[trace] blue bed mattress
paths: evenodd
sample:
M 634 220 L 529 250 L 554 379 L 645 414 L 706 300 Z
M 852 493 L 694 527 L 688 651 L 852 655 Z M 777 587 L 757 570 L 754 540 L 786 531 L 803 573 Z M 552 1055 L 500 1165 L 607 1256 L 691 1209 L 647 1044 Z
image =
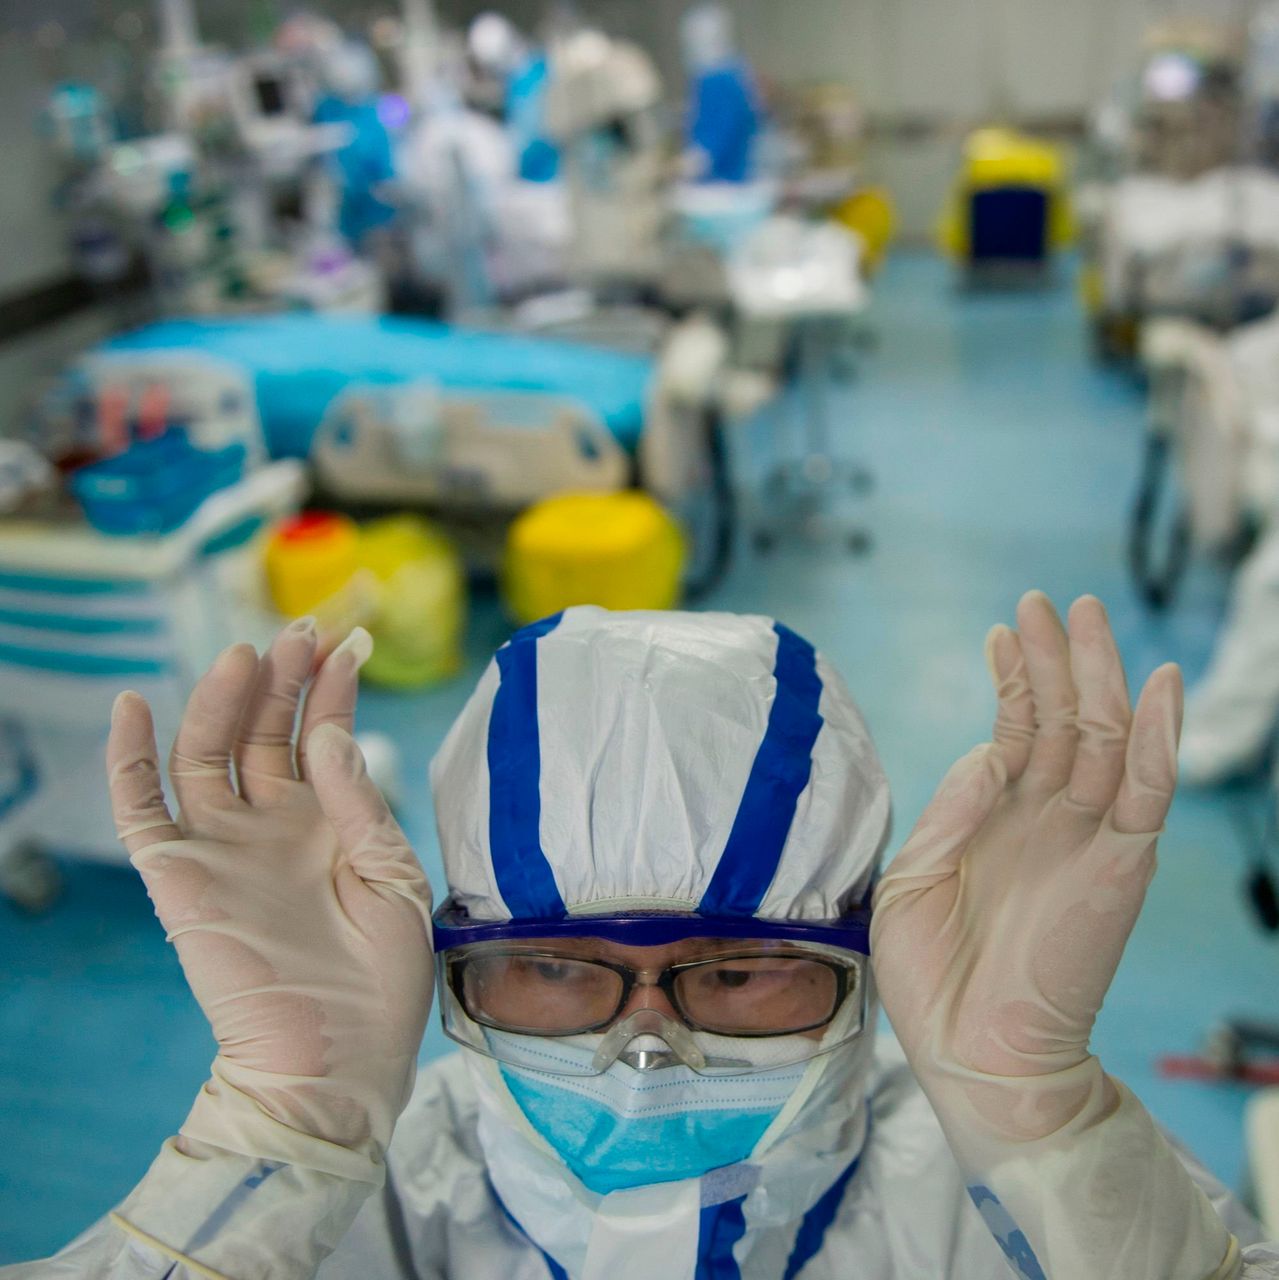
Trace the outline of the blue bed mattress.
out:
M 189 319 L 158 322 L 107 341 L 100 351 L 200 350 L 245 369 L 254 382 L 268 447 L 274 456 L 307 456 L 313 435 L 330 401 L 354 382 L 393 384 L 430 378 L 447 390 L 534 391 L 573 397 L 595 412 L 626 451 L 634 453 L 642 430 L 644 401 L 654 364 L 649 358 L 540 338 L 465 330 L 413 318 L 317 315 L 309 312 L 276 316 L 227 319 Z

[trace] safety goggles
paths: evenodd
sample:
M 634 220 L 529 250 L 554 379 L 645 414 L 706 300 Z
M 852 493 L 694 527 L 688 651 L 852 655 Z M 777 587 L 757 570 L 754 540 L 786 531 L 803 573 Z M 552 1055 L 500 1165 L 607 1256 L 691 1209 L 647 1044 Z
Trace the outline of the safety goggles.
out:
M 793 1064 L 827 1052 L 859 1035 L 865 1024 L 868 916 L 827 923 L 705 920 L 693 916 L 650 913 L 531 922 L 472 923 L 446 903 L 434 920 L 441 1010 L 445 1032 L 454 1040 L 500 1061 L 561 1074 L 599 1074 L 619 1058 L 643 1069 L 683 1064 L 702 1074 L 742 1074 Z M 644 964 L 641 957 L 619 958 L 609 943 L 654 950 L 654 964 Z M 625 1011 L 646 988 L 654 993 L 627 1017 Z

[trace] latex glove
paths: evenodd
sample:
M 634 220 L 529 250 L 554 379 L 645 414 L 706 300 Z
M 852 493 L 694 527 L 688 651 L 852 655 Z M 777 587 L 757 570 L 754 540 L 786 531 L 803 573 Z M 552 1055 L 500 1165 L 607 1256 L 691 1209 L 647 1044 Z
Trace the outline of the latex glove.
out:
M 410 1091 L 431 996 L 430 890 L 413 852 L 371 780 L 351 734 L 359 667 L 372 646 L 366 633 L 358 630 L 322 664 L 305 702 L 295 746 L 295 719 L 316 651 L 315 624 L 306 618 L 284 629 L 261 661 L 249 645 L 236 645 L 222 653 L 191 694 L 171 755 L 169 770 L 180 816 L 171 818 L 164 802 L 150 712 L 140 695 L 125 693 L 116 703 L 108 748 L 108 770 L 115 821 L 218 1043 L 212 1074 L 180 1131 L 184 1137 L 238 1154 L 283 1162 L 375 1185 L 384 1177 L 383 1154 Z
M 1153 673 L 1132 712 L 1120 659 L 1101 602 L 1085 596 L 1070 611 L 1068 636 L 1046 596 L 1032 591 L 1017 607 L 1018 631 L 996 626 L 986 648 L 1000 701 L 993 739 L 956 763 L 876 889 L 871 942 L 876 982 L 891 1022 L 969 1180 L 974 1197 L 1022 1276 L 1195 1280 L 1218 1274 L 1231 1239 L 1138 1102 L 1106 1075 L 1089 1051 L 1090 1033 L 1155 869 L 1155 846 L 1173 795 L 1182 698 L 1180 672 L 1170 664 Z

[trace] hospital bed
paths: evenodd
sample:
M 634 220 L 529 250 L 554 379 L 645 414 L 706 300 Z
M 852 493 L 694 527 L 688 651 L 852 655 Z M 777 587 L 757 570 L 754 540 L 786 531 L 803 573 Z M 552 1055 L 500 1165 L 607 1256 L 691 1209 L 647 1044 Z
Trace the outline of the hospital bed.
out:
M 78 518 L 8 519 L 0 523 L 0 892 L 31 909 L 46 905 L 56 886 L 43 850 L 54 849 L 97 860 L 122 861 L 126 856 L 114 837 L 103 773 L 103 747 L 113 698 L 126 687 L 140 691 L 152 705 L 159 741 L 171 740 L 185 697 L 199 675 L 225 645 L 241 639 L 264 645 L 280 622 L 260 596 L 256 536 L 268 521 L 297 509 L 305 492 L 305 470 L 295 461 L 280 461 L 263 466 L 205 500 L 182 526 L 164 535 L 106 536 Z
M 727 393 L 728 349 L 714 323 L 696 318 L 665 327 L 656 353 L 644 354 L 517 333 L 453 327 L 413 318 L 294 315 L 161 322 L 111 340 L 83 360 L 78 375 L 103 386 L 123 369 L 162 380 L 179 353 L 237 370 L 251 394 L 269 455 L 309 460 L 320 497 L 357 511 L 419 507 L 497 528 L 533 500 L 567 490 L 613 490 L 639 483 L 671 508 L 695 535 L 694 579 L 722 570 L 731 534 L 731 497 L 722 432 L 726 413 L 742 407 Z

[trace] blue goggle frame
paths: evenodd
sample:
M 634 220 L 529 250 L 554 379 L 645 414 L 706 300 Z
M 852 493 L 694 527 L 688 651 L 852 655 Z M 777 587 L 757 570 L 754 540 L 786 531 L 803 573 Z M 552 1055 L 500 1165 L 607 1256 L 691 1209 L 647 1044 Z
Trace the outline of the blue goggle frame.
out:
M 774 920 L 751 917 L 713 917 L 690 913 L 643 911 L 613 914 L 568 916 L 555 919 L 533 920 L 475 921 L 451 897 L 433 914 L 434 948 L 437 953 L 478 942 L 562 938 L 599 937 L 622 945 L 657 946 L 699 937 L 762 939 L 819 943 L 870 956 L 871 907 L 863 904 L 836 920 Z

